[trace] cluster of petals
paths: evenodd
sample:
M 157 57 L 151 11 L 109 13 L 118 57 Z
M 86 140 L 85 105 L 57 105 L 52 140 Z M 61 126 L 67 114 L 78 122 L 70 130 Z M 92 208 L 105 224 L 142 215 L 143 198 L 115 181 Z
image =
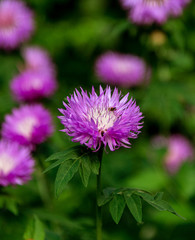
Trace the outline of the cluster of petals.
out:
M 17 47 L 23 42 L 30 38 L 31 35 L 34 29 L 34 19 L 33 15 L 31 11 L 25 4 L 25 3 L 19 0 L 4 0 L 0 1 L 0 48 L 9 49 L 13 49 Z
M 5 116 L 5 120 L 3 124 L 2 125 L 2 134 L 3 138 L 13 142 L 16 142 L 22 145 L 27 146 L 32 149 L 34 148 L 36 144 L 39 144 L 46 140 L 51 134 L 53 132 L 53 128 L 52 119 L 50 114 L 48 110 L 44 108 L 41 104 L 34 104 L 32 105 L 24 105 L 19 108 L 15 109 L 13 109 L 12 113 Z
M 34 169 L 34 161 L 31 156 L 29 148 L 22 146 L 17 143 L 10 142 L 5 140 L 1 140 L 0 143 L 0 186 L 16 185 L 20 185 L 31 179 L 31 175 Z
M 179 169 L 183 162 L 187 161 L 188 160 L 192 160 L 194 156 L 193 147 L 190 142 L 187 138 L 179 134 L 175 134 L 170 137 L 167 142 L 168 146 L 168 150 L 165 157 L 165 165 L 168 171 L 172 174 L 176 173 Z
M 124 87 L 129 88 L 127 87 L 137 86 L 148 82 L 150 78 L 151 72 L 144 61 L 140 58 L 136 56 L 128 54 L 122 54 L 114 52 L 109 51 L 100 56 L 97 60 L 95 66 L 95 70 L 97 75 L 101 80 L 104 83 L 116 86 Z
M 129 11 L 129 18 L 134 22 L 138 24 L 149 24 L 156 23 L 161 24 L 165 22 L 166 22 L 169 17 L 175 17 L 182 14 L 183 10 L 183 9 L 190 0 L 120 0 L 121 3 L 123 7 Z
M 63 102 L 65 109 L 58 109 L 63 114 L 59 118 L 64 126 L 63 132 L 71 136 L 73 142 L 79 142 L 97 151 L 103 145 L 106 149 L 107 144 L 112 152 L 122 146 L 125 147 L 130 147 L 129 139 L 137 137 L 142 127 L 142 122 L 140 122 L 143 117 L 139 107 L 132 98 L 128 100 L 129 93 L 123 97 L 116 87 L 112 94 L 111 89 L 108 85 L 104 91 L 100 85 L 100 91 L 98 96 L 93 87 L 92 88 L 92 92 L 89 94 L 81 88 L 81 93 L 76 89 L 73 95 L 67 98 L 67 103 Z
M 24 49 L 22 54 L 24 58 L 25 62 L 24 71 L 23 71 L 12 79 L 11 84 L 11 90 L 15 99 L 19 101 L 23 101 L 32 102 L 44 97 L 48 97 L 54 94 L 54 93 L 57 88 L 57 84 L 55 70 L 54 66 L 49 56 L 46 51 L 39 47 L 28 47 Z

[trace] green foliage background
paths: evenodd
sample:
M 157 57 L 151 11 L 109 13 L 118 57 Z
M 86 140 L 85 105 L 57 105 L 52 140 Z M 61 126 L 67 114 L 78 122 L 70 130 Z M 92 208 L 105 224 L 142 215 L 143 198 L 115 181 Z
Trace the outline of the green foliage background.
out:
M 175 176 L 169 176 L 164 168 L 163 159 L 166 149 L 156 150 L 151 143 L 151 138 L 157 134 L 168 136 L 173 133 L 181 133 L 191 140 L 192 145 L 195 141 L 195 75 L 194 71 L 195 59 L 195 4 L 193 0 L 180 18 L 171 19 L 161 26 L 137 26 L 127 20 L 125 12 L 121 8 L 117 0 L 26 0 L 35 13 L 36 19 L 36 31 L 32 38 L 27 44 L 40 45 L 49 51 L 56 65 L 58 74 L 59 88 L 55 96 L 42 102 L 49 108 L 52 113 L 56 128 L 54 135 L 45 143 L 39 146 L 34 154 L 38 162 L 32 181 L 25 185 L 16 187 L 8 187 L 4 189 L 0 199 L 0 240 L 17 240 L 34 238 L 34 240 L 56 240 L 60 239 L 83 240 L 95 239 L 95 177 L 91 176 L 88 188 L 84 188 L 78 175 L 70 182 L 61 197 L 55 200 L 54 192 L 55 169 L 44 176 L 41 171 L 50 165 L 44 161 L 52 153 L 63 150 L 74 145 L 69 138 L 59 131 L 62 127 L 57 118 L 59 114 L 57 108 L 62 106 L 62 100 L 80 86 L 90 91 L 92 85 L 98 88 L 99 82 L 94 73 L 94 60 L 103 52 L 110 50 L 133 54 L 143 57 L 152 68 L 152 79 L 148 86 L 130 89 L 121 89 L 124 94 L 128 91 L 136 100 L 144 115 L 144 127 L 138 139 L 134 140 L 131 149 L 122 149 L 104 154 L 103 167 L 103 187 L 132 187 L 141 188 L 152 192 L 159 191 L 164 191 L 166 200 L 170 202 L 177 212 L 186 218 L 185 221 L 169 213 L 156 211 L 147 205 L 143 208 L 143 216 L 144 224 L 138 225 L 128 211 L 125 211 L 119 224 L 115 225 L 109 214 L 108 208 L 104 208 L 103 216 L 104 239 L 121 240 L 193 240 L 195 235 L 195 163 L 186 163 Z M 0 122 L 3 122 L 5 114 L 9 113 L 17 104 L 12 98 L 9 88 L 9 82 L 17 72 L 17 67 L 23 62 L 19 50 L 5 52 L 0 50 Z M 156 43 L 152 34 L 157 31 L 162 32 L 164 37 L 163 43 Z M 43 228 L 47 232 L 44 237 Z

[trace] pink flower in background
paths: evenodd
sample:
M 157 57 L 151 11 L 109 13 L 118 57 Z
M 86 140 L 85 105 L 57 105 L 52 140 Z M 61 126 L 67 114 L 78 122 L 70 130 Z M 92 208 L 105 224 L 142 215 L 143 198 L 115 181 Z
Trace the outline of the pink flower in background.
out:
M 67 98 L 68 103 L 63 102 L 65 109 L 58 109 L 64 116 L 60 116 L 61 122 L 64 126 L 64 130 L 61 130 L 73 138 L 72 141 L 84 144 L 90 148 L 98 150 L 103 144 L 106 148 L 107 144 L 112 152 L 122 146 L 127 148 L 131 145 L 129 141 L 130 138 L 136 138 L 140 132 L 142 125 L 141 119 L 143 118 L 140 109 L 132 98 L 128 100 L 129 93 L 123 97 L 116 87 L 112 94 L 109 86 L 104 91 L 100 85 L 100 93 L 98 97 L 93 87 L 91 93 L 89 94 L 81 88 L 81 93 L 76 89 L 73 95 Z
M 54 94 L 54 93 L 57 88 L 57 82 L 55 78 L 51 75 L 40 71 L 27 70 L 16 76 L 11 82 L 11 90 L 16 100 L 21 101 L 34 101 L 44 97 L 48 97 Z
M 34 22 L 33 15 L 31 11 L 23 2 L 16 0 L 2 0 L 0 3 L 0 48 L 9 49 L 13 49 L 17 47 L 23 42 L 27 40 L 31 35 L 34 29 Z
M 49 55 L 45 50 L 40 47 L 36 46 L 33 46 L 29 47 L 23 48 L 22 55 L 25 61 L 25 69 L 28 70 L 32 70 L 38 72 L 42 72 L 46 75 L 47 73 L 48 75 L 53 77 L 54 78 L 56 74 L 55 73 L 55 68 L 53 63 Z
M 11 141 L 17 142 L 22 145 L 28 146 L 32 148 L 37 144 L 39 144 L 43 142 L 52 134 L 53 130 L 52 118 L 48 110 L 45 109 L 42 105 L 38 104 L 33 104 L 35 105 L 24 105 L 17 109 L 13 109 L 12 113 L 8 115 L 6 115 L 5 120 L 5 121 L 2 125 L 2 136 L 6 139 L 7 139 Z
M 129 10 L 129 18 L 134 22 L 138 24 L 149 24 L 156 23 L 161 24 L 165 22 L 169 17 L 173 16 L 177 16 L 181 14 L 182 14 L 184 6 L 190 1 L 188 0 L 121 0 L 121 3 L 124 8 Z
M 34 160 L 32 158 L 30 154 L 30 150 L 27 148 L 19 145 L 19 144 L 2 140 L 0 142 L 0 185 L 2 186 L 22 184 L 31 179 L 31 175 L 33 171 L 34 164 Z
M 165 157 L 165 164 L 168 171 L 172 174 L 176 173 L 181 165 L 182 165 L 182 163 L 188 160 L 192 160 L 192 159 L 194 156 L 193 152 L 193 148 L 191 144 L 188 139 L 187 139 L 183 136 L 178 134 L 176 135 L 172 135 L 168 140 L 168 151 Z
M 96 62 L 95 66 L 95 70 L 97 75 L 101 80 L 101 81 L 106 83 L 107 84 L 116 85 L 114 86 L 128 87 L 140 85 L 149 80 L 150 76 L 150 71 L 147 67 L 145 62 L 140 58 L 139 57 L 127 54 L 121 54 L 113 52 L 107 52 L 99 57 Z

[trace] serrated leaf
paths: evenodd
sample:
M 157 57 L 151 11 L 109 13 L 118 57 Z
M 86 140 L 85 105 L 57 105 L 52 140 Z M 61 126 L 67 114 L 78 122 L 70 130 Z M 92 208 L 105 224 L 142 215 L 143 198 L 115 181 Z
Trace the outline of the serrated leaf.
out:
M 183 219 L 185 219 L 176 212 L 175 211 L 170 205 L 169 203 L 163 200 L 157 200 L 150 202 L 149 200 L 148 203 L 160 211 L 167 211 Z
M 154 199 L 153 195 L 147 192 L 142 191 L 138 190 L 134 192 L 136 193 L 134 194 L 136 194 L 141 197 L 146 201 L 154 201 Z
M 125 200 L 123 196 L 124 195 L 118 194 L 116 196 L 115 194 L 112 200 L 109 205 L 110 212 L 112 217 L 116 224 L 118 224 L 120 220 L 124 210 L 125 206 Z
M 118 190 L 115 188 L 108 187 L 108 188 L 103 189 L 103 193 L 105 197 L 107 197 L 111 195 L 112 194 Z
M 101 195 L 98 199 L 98 206 L 102 206 L 108 203 L 113 197 L 112 195 L 105 197 L 107 196 Z
M 136 220 L 137 222 L 141 223 L 142 221 L 142 204 L 141 200 L 139 196 L 131 193 L 125 192 L 124 196 L 125 198 L 125 200 L 129 209 L 133 216 Z
M 154 196 L 155 201 L 156 200 L 162 200 L 162 198 L 164 194 L 163 192 L 160 192 L 158 193 Z
M 58 170 L 55 182 L 55 192 L 57 197 L 59 196 L 64 189 L 66 185 L 72 178 L 78 170 L 79 166 L 79 158 L 75 159 L 70 159 L 61 164 Z
M 53 161 L 58 159 L 65 158 L 67 156 L 69 158 L 74 158 L 78 155 L 78 151 L 80 151 L 84 148 L 81 146 L 76 146 L 71 148 L 70 148 L 64 151 L 55 153 L 51 155 L 51 156 L 46 159 L 46 161 Z
M 79 172 L 84 186 L 87 187 L 89 179 L 91 172 L 91 162 L 88 156 L 83 156 L 85 157 L 82 157 L 80 161 Z
M 98 199 L 98 206 L 102 206 L 106 204 L 113 198 L 113 193 L 117 190 L 114 188 L 107 188 L 103 190 L 103 195 L 101 195 Z
M 54 168 L 58 166 L 65 161 L 67 160 L 63 158 L 61 159 L 60 159 L 55 162 L 45 169 L 43 173 L 45 173 Z

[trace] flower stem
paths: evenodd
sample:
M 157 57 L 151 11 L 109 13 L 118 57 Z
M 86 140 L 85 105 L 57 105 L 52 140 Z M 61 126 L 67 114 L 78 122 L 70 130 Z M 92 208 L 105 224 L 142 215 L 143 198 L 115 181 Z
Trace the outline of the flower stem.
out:
M 103 147 L 101 147 L 99 151 L 98 157 L 100 162 L 99 174 L 97 176 L 97 185 L 96 194 L 97 200 L 96 217 L 96 239 L 98 240 L 102 240 L 102 211 L 101 207 L 98 206 L 98 198 L 100 197 L 101 193 L 101 173 L 102 161 L 103 151 Z

